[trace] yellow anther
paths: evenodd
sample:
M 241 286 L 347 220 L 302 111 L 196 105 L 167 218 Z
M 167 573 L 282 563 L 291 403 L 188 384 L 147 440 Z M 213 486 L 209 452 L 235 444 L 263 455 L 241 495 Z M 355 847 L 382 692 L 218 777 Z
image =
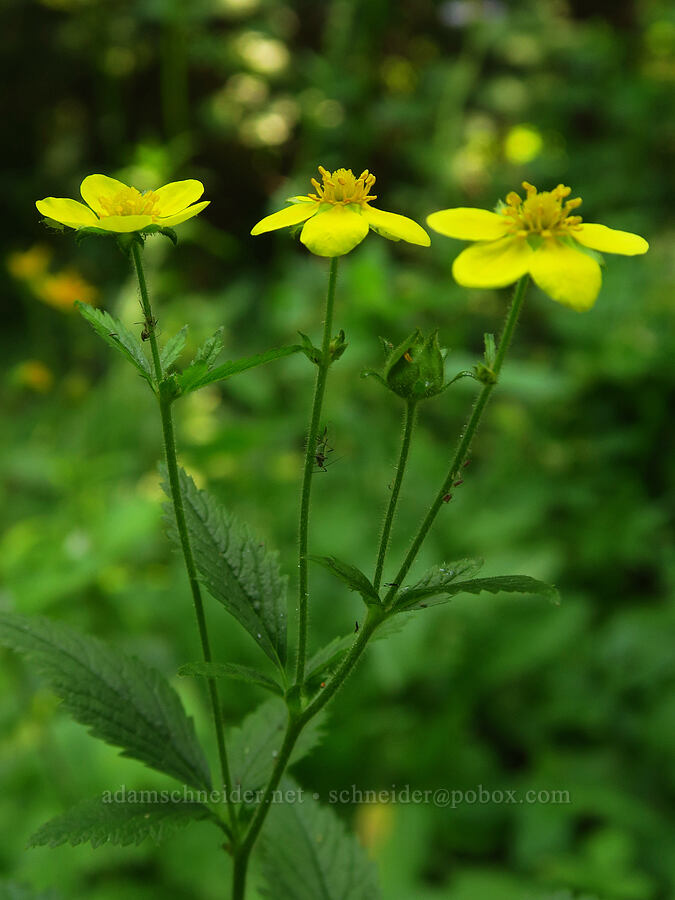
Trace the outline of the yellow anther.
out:
M 582 204 L 581 198 L 566 200 L 572 189 L 561 184 L 550 191 L 539 192 L 535 186 L 527 182 L 522 182 L 526 195 L 525 201 L 515 192 L 510 192 L 506 198 L 506 204 L 501 211 L 509 220 L 508 232 L 519 237 L 526 237 L 530 235 L 539 235 L 546 238 L 556 237 L 567 234 L 573 229 L 577 231 L 582 221 L 582 216 L 569 216 L 570 212 Z
M 317 167 L 322 178 L 322 185 L 313 177 L 311 183 L 317 194 L 308 194 L 310 199 L 333 204 L 358 204 L 363 205 L 376 198 L 369 194 L 369 188 L 375 183 L 375 177 L 366 170 L 356 179 L 351 169 L 339 169 L 331 173 L 322 166 Z

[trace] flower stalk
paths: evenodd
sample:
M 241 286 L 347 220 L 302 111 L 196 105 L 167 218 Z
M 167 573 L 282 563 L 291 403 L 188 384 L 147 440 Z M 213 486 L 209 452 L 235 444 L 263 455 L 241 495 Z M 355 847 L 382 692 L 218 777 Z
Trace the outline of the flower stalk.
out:
M 330 350 L 331 336 L 338 263 L 335 257 L 331 259 L 324 322 L 321 356 L 319 360 L 306 447 L 301 494 L 299 528 L 299 555 L 298 559 L 299 577 L 299 594 L 298 647 L 296 669 L 296 684 L 301 685 L 304 679 L 307 645 L 308 603 L 309 592 L 308 551 L 309 520 L 312 478 L 316 461 L 316 451 L 328 370 L 332 361 Z
M 172 398 L 162 393 L 163 374 L 152 311 L 142 261 L 142 247 L 135 240 L 130 247 L 138 280 L 142 307 L 155 370 L 163 434 L 165 454 L 171 497 L 185 565 L 191 590 L 204 661 L 208 663 L 213 659 L 209 639 L 202 595 L 189 536 L 179 478 L 175 437 L 171 408 Z M 224 725 L 217 683 L 214 678 L 207 678 L 208 688 L 219 758 L 222 781 L 226 790 L 231 831 L 235 838 L 238 830 L 235 806 L 230 796 L 231 779 L 224 730 Z
M 408 459 L 411 444 L 412 436 L 416 421 L 417 404 L 415 400 L 409 399 L 406 404 L 404 415 L 402 441 L 395 479 L 393 484 L 378 549 L 376 567 L 373 582 L 375 589 L 379 589 L 381 580 L 400 491 Z
M 497 382 L 507 352 L 510 346 L 523 303 L 528 282 L 528 276 L 524 275 L 517 283 L 512 302 L 507 315 L 492 368 L 492 378 L 484 383 L 459 442 L 448 473 L 438 493 L 412 542 L 408 552 L 384 600 L 385 609 L 390 607 L 398 590 L 415 560 L 420 549 L 453 484 L 457 478 L 467 457 L 472 442 L 491 394 Z

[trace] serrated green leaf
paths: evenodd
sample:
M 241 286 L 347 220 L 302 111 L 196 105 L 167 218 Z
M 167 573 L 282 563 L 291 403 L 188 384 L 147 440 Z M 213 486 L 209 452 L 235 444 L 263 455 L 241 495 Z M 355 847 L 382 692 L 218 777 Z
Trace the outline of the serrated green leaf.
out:
M 209 370 L 208 366 L 202 363 L 191 366 L 178 377 L 178 382 L 182 393 L 187 393 L 213 383 L 225 380 L 236 374 L 280 358 L 291 355 L 303 349 L 300 345 L 291 345 L 285 347 L 277 348 L 249 357 L 233 361 L 229 361 L 219 366 Z
M 191 822 L 211 817 L 212 813 L 205 805 L 196 802 L 172 801 L 168 796 L 163 800 L 161 791 L 125 791 L 125 795 L 139 795 L 139 802 L 128 800 L 114 800 L 115 792 L 109 791 L 96 798 L 80 802 L 69 810 L 43 824 L 29 839 L 29 847 L 48 846 L 52 848 L 68 843 L 73 846 L 89 842 L 94 849 L 107 843 L 121 846 L 138 845 L 145 839 L 149 837 L 157 844 Z
M 238 620 L 275 664 L 283 670 L 286 657 L 286 577 L 280 574 L 277 553 L 268 551 L 262 543 L 255 539 L 247 527 L 240 523 L 213 498 L 207 492 L 198 490 L 193 481 L 184 471 L 180 469 L 180 482 L 186 518 L 196 565 L 201 579 L 211 594 Z M 169 533 L 176 545 L 180 545 L 172 507 L 167 504 L 166 510 Z
M 435 566 L 425 573 L 419 581 L 410 587 L 402 589 L 397 595 L 394 605 L 396 609 L 403 608 L 407 609 L 417 600 L 422 600 L 433 595 L 444 593 L 446 587 L 454 583 L 458 577 L 470 577 L 476 574 L 482 567 L 485 562 L 481 559 L 463 559 L 454 562 Z
M 271 807 L 261 838 L 260 852 L 263 872 L 267 885 L 261 894 L 274 900 L 376 900 L 380 897 L 376 868 L 354 835 L 350 833 L 332 808 L 323 806 L 289 780 L 282 782 L 282 790 L 287 797 L 294 788 L 295 802 L 274 803 Z
M 177 672 L 181 676 L 193 676 L 211 678 L 217 678 L 224 677 L 257 685 L 280 696 L 284 696 L 284 690 L 274 679 L 252 668 L 236 664 L 212 662 L 195 662 L 182 665 Z
M 230 768 L 234 787 L 241 789 L 243 802 L 248 803 L 254 802 L 256 798 L 243 796 L 245 792 L 257 792 L 267 784 L 283 741 L 288 714 L 284 701 L 272 697 L 246 717 L 240 726 L 229 730 L 229 748 Z M 321 712 L 304 728 L 292 752 L 289 765 L 293 765 L 310 752 L 321 741 L 323 717 Z
M 502 592 L 507 593 L 540 594 L 558 605 L 560 595 L 555 587 L 529 576 L 519 575 L 508 575 L 466 580 L 452 583 L 445 586 L 431 586 L 417 590 L 413 588 L 403 592 L 396 601 L 395 612 L 407 611 L 432 605 L 437 605 L 447 602 L 453 597 L 463 593 L 478 594 L 484 591 L 496 594 Z
M 106 343 L 120 352 L 130 362 L 135 366 L 140 373 L 150 384 L 155 385 L 149 362 L 145 356 L 138 341 L 122 322 L 114 318 L 103 310 L 96 309 L 89 305 L 76 301 L 75 305 L 83 317 Z
M 75 720 L 88 727 L 92 735 L 122 749 L 122 756 L 133 758 L 198 789 L 210 788 L 210 777 L 205 756 L 196 736 L 192 719 L 187 716 L 178 695 L 161 674 L 138 659 L 124 655 L 95 638 L 84 635 L 42 617 L 27 617 L 4 612 L 0 617 L 0 643 L 19 652 L 27 654 Z
M 224 326 L 220 326 L 212 336 L 206 339 L 198 349 L 190 365 L 204 364 L 207 368 L 207 370 L 211 369 L 223 348 Z
M 186 324 L 181 330 L 172 336 L 165 344 L 160 353 L 160 358 L 164 373 L 173 364 L 183 351 L 186 341 L 188 327 Z
M 360 569 L 333 556 L 319 556 L 311 555 L 307 558 L 324 567 L 345 584 L 352 590 L 357 591 L 368 605 L 375 603 L 379 606 L 380 600 L 378 592 L 367 577 Z

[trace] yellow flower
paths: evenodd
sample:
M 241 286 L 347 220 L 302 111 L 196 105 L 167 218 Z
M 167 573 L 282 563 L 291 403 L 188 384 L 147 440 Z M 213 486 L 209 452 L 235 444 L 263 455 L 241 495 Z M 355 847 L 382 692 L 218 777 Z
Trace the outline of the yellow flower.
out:
M 351 170 L 339 169 L 332 173 L 319 166 L 323 184 L 311 178 L 316 193 L 290 198 L 291 206 L 264 218 L 254 226 L 250 234 L 255 235 L 305 222 L 300 235 L 301 242 L 314 254 L 326 257 L 337 257 L 350 252 L 364 239 L 370 229 L 391 240 L 397 241 L 402 239 L 410 243 L 429 247 L 430 238 L 422 227 L 407 217 L 373 208 L 369 202 L 377 198 L 369 193 L 376 179 L 367 169 L 357 179 Z
M 195 203 L 203 195 L 204 185 L 196 180 L 186 180 L 167 184 L 155 191 L 141 192 L 105 175 L 93 174 L 84 179 L 80 188 L 81 194 L 87 205 L 71 199 L 50 197 L 35 202 L 39 212 L 48 218 L 75 229 L 91 227 L 117 233 L 127 233 L 140 231 L 149 226 L 172 227 L 198 214 L 208 205 L 209 201 Z
M 467 208 L 448 209 L 432 213 L 427 220 L 430 227 L 448 237 L 478 242 L 461 252 L 453 264 L 453 276 L 458 283 L 466 287 L 493 288 L 509 285 L 529 273 L 540 288 L 554 300 L 579 311 L 585 311 L 593 306 L 601 286 L 601 269 L 595 255 L 586 250 L 636 256 L 647 252 L 649 243 L 640 236 L 601 225 L 583 223 L 581 216 L 571 214 L 582 202 L 580 198 L 568 200 L 571 188 L 559 184 L 554 190 L 540 193 L 530 183 L 522 182 L 527 195 L 524 201 L 516 192 L 509 193 L 504 204 L 499 205 L 496 212 Z

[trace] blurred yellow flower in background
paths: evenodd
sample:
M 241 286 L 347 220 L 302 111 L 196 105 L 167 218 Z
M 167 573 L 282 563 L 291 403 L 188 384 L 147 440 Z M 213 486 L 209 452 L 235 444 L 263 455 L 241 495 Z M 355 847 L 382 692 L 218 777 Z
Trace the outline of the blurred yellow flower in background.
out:
M 20 385 L 38 393 L 46 393 L 50 391 L 53 385 L 54 379 L 53 373 L 45 364 L 38 360 L 30 359 L 19 364 L 14 370 L 13 374 L 15 382 Z
M 18 280 L 30 280 L 42 275 L 46 272 L 52 255 L 51 249 L 44 245 L 37 244 L 25 251 L 14 251 L 7 256 L 7 268 L 11 275 Z
M 100 294 L 95 287 L 86 281 L 73 269 L 68 269 L 47 277 L 34 286 L 36 296 L 47 304 L 61 310 L 69 312 L 75 309 L 74 305 L 76 301 L 94 306 Z
M 170 183 L 154 191 L 141 192 L 105 175 L 95 174 L 86 177 L 81 184 L 80 192 L 87 205 L 73 199 L 49 197 L 36 202 L 37 209 L 47 218 L 75 229 L 92 227 L 116 233 L 127 233 L 141 231 L 149 226 L 172 227 L 200 213 L 211 201 L 195 202 L 203 195 L 204 187 L 202 183 L 193 179 Z
M 369 202 L 378 198 L 370 193 L 376 177 L 366 170 L 356 179 L 351 169 L 339 169 L 332 173 L 319 165 L 322 183 L 312 178 L 315 193 L 290 198 L 291 205 L 262 219 L 250 232 L 254 235 L 304 223 L 300 236 L 301 241 L 313 254 L 325 257 L 338 257 L 351 251 L 363 240 L 371 229 L 390 240 L 402 240 L 422 246 L 430 246 L 430 238 L 424 229 L 412 219 L 372 207 Z
M 593 306 L 601 286 L 601 268 L 594 251 L 628 255 L 645 254 L 649 247 L 648 242 L 638 235 L 609 228 L 603 225 L 582 223 L 582 216 L 572 214 L 582 203 L 580 198 L 568 200 L 571 189 L 563 185 L 541 193 L 531 184 L 522 182 L 527 195 L 524 201 L 516 192 L 511 192 L 495 212 L 480 209 L 458 208 L 434 212 L 427 219 L 429 226 L 444 236 L 477 242 L 455 258 L 452 271 L 456 281 L 465 287 L 492 288 L 507 286 L 529 273 L 538 286 L 554 300 L 579 311 L 585 311 Z
M 26 286 L 37 299 L 63 312 L 73 312 L 76 300 L 94 306 L 100 294 L 97 288 L 84 279 L 75 268 L 67 268 L 50 274 L 49 265 L 52 251 L 43 245 L 38 244 L 24 251 L 14 251 L 7 256 L 7 270 L 18 282 L 24 282 Z

